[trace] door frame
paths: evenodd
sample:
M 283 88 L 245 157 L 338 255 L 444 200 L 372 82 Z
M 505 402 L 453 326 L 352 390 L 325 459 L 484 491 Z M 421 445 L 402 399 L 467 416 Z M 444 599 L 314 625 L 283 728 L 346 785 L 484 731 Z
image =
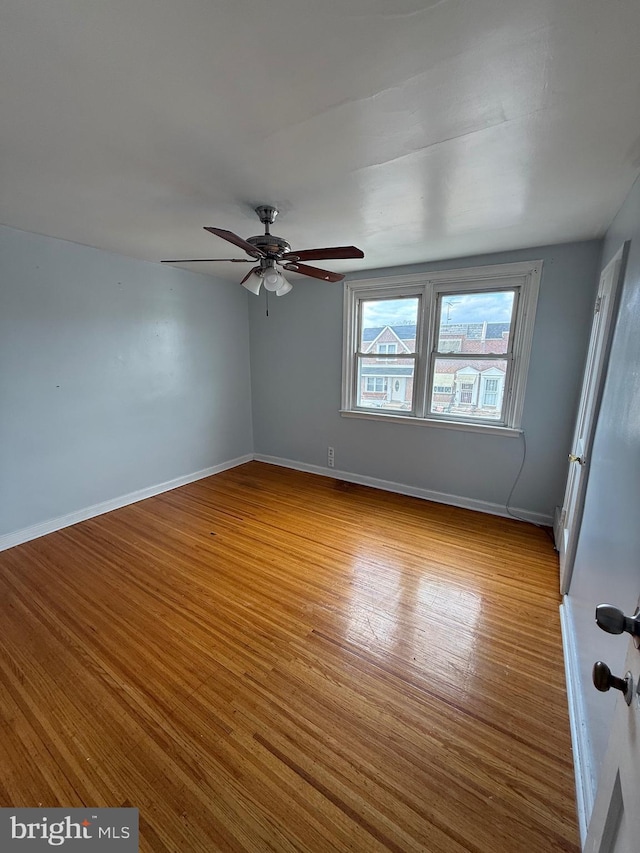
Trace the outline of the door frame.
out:
M 586 490 L 589 474 L 591 452 L 601 404 L 621 290 L 620 285 L 624 278 L 630 241 L 625 241 L 600 273 L 594 316 L 600 311 L 599 297 L 603 279 L 612 267 L 617 267 L 613 277 L 610 296 L 606 304 L 606 315 L 600 318 L 596 335 L 595 320 L 592 328 L 586 360 L 571 450 L 574 454 L 582 423 L 586 416 L 589 426 L 584 441 L 584 461 L 575 499 L 574 520 L 563 552 L 560 547 L 566 517 L 571 471 L 568 472 L 563 502 L 554 531 L 556 547 L 560 554 L 560 591 L 562 595 L 568 593 L 572 576 L 584 506 Z

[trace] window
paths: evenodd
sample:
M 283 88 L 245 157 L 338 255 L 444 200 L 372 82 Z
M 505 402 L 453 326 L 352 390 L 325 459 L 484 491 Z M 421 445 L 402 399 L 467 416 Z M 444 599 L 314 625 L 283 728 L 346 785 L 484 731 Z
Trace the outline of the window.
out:
M 520 426 L 542 262 L 528 262 L 345 283 L 345 318 L 343 368 L 342 411 L 343 415 L 393 419 L 456 428 L 515 432 Z M 392 336 L 400 343 L 388 342 Z
M 444 352 L 460 352 L 462 349 L 462 339 L 455 339 L 447 338 L 441 331 L 441 335 L 439 343 L 439 351 Z
M 460 402 L 463 404 L 472 404 L 473 383 L 465 382 L 461 382 Z
M 353 361 L 353 376 L 357 377 L 354 398 L 358 410 L 374 409 L 378 412 L 384 410 L 406 413 L 411 407 L 415 369 L 415 338 L 419 299 L 402 297 L 398 299 L 377 298 L 360 301 L 358 309 L 357 353 Z M 387 334 L 390 329 L 409 351 L 396 356 L 398 343 L 386 343 L 372 346 L 380 335 Z M 410 321 L 398 324 L 392 319 L 397 315 Z
M 366 376 L 366 392 L 385 392 L 387 389 L 387 385 L 386 380 L 382 377 L 376 377 Z
M 488 379 L 485 381 L 484 400 L 484 406 L 496 406 L 498 398 L 498 379 Z

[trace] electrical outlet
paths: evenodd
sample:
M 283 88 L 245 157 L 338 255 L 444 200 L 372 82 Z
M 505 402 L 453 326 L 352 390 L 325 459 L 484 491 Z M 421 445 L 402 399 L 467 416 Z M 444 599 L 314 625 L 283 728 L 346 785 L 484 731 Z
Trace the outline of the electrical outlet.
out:
M 334 468 L 334 463 L 335 465 L 334 458 L 330 457 L 329 457 L 328 460 L 328 467 L 330 468 Z
M 327 451 L 327 455 L 328 467 L 333 468 L 335 463 L 335 452 L 333 446 L 328 446 Z

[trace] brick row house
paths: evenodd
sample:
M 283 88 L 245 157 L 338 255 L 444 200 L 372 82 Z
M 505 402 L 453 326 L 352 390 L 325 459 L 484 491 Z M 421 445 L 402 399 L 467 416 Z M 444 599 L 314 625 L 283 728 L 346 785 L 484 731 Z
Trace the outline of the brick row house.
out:
M 470 359 L 436 357 L 433 372 L 431 411 L 440 413 L 467 414 L 488 418 L 500 416 L 505 386 L 506 361 L 483 361 L 481 355 L 507 353 L 510 322 L 479 322 L 464 324 L 443 324 L 440 328 L 438 353 L 470 354 Z M 366 407 L 405 410 L 412 410 L 414 359 L 401 357 L 415 351 L 416 337 L 416 325 L 409 323 L 366 328 L 362 332 L 362 351 L 386 355 L 387 359 L 362 359 L 360 373 L 360 404 Z

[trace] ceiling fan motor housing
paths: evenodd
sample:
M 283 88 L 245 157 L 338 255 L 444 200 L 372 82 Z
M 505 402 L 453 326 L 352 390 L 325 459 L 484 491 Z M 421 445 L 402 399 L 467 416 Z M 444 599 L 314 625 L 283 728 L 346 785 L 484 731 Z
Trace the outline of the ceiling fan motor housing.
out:
M 269 234 L 265 234 L 247 238 L 247 242 L 260 249 L 268 255 L 279 259 L 283 254 L 290 252 L 290 244 L 282 238 Z

